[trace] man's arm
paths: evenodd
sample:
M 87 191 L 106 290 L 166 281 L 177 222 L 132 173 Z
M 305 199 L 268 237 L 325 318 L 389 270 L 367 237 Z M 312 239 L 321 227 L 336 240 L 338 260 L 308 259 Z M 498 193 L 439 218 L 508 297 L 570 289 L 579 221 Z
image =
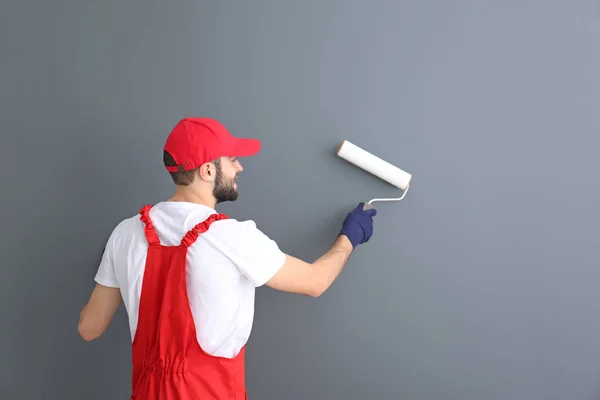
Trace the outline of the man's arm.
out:
M 364 203 L 361 203 L 345 217 L 341 231 L 332 247 L 324 254 L 311 264 L 290 255 L 286 255 L 284 264 L 265 284 L 271 288 L 287 292 L 307 295 L 313 297 L 318 297 L 325 292 L 338 277 L 354 249 L 359 245 L 368 241 L 372 235 L 373 229 L 373 217 L 377 214 L 376 209 L 362 210 Z
M 326 291 L 339 275 L 346 264 L 353 250 L 352 242 L 344 235 L 338 237 L 333 246 L 313 263 L 308 263 L 290 255 L 286 255 L 285 263 L 273 277 L 267 281 L 266 285 L 274 289 L 297 294 L 301 294 L 313 297 L 318 297 Z
M 82 310 L 80 314 L 80 319 L 78 325 L 78 332 L 84 340 L 89 341 L 96 339 L 104 333 L 110 324 L 115 313 L 122 301 L 121 293 L 119 288 L 108 287 L 97 283 L 86 305 Z

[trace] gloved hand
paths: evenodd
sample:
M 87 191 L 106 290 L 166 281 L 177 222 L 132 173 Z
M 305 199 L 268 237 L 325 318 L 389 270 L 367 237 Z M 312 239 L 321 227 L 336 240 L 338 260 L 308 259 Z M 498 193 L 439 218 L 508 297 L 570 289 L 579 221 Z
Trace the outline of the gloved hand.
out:
M 360 202 L 355 209 L 348 213 L 343 223 L 340 235 L 346 235 L 351 242 L 354 248 L 360 244 L 367 242 L 373 234 L 373 218 L 378 212 L 373 208 L 363 211 L 364 202 Z

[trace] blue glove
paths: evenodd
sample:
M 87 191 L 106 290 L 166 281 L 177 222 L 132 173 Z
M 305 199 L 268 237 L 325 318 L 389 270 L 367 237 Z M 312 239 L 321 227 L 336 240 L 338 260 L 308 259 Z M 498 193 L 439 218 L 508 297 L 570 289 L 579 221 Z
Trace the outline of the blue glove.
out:
M 376 210 L 372 208 L 367 210 L 363 210 L 364 203 L 361 201 L 355 209 L 348 213 L 343 223 L 340 235 L 345 235 L 348 237 L 354 248 L 360 244 L 367 242 L 373 234 L 373 217 L 377 214 Z

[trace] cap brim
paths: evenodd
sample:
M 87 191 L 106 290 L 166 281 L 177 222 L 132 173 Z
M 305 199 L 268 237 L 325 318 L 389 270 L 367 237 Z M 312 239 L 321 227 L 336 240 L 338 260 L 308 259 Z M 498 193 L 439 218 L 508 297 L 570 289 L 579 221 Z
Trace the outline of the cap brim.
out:
M 261 143 L 258 139 L 244 138 L 235 138 L 233 144 L 232 152 L 231 156 L 238 157 L 246 157 L 256 155 L 260 151 L 261 147 Z

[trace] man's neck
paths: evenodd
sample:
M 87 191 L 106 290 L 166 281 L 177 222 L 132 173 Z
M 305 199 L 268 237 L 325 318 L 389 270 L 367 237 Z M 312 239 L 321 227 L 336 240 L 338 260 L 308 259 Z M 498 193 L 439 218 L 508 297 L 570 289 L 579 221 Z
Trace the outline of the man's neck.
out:
M 216 201 L 212 195 L 210 196 L 203 195 L 187 187 L 177 187 L 175 191 L 171 197 L 166 201 L 179 202 L 186 202 L 204 205 L 214 209 L 216 205 Z

